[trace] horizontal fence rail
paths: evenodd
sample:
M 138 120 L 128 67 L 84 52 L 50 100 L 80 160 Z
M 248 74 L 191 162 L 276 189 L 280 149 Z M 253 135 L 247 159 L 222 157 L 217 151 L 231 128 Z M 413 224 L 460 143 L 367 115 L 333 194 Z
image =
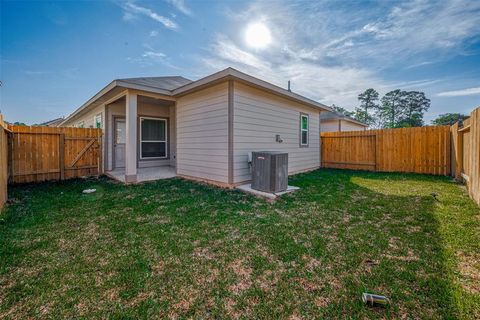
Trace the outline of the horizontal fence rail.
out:
M 60 180 L 78 177 L 97 175 L 102 173 L 102 162 L 101 145 L 102 129 L 90 128 L 50 127 L 8 126 L 12 133 L 9 143 L 9 174 L 11 183 L 40 182 L 50 180 Z
M 439 175 L 449 175 L 451 171 L 450 146 L 450 126 L 432 126 L 428 127 L 390 129 L 346 132 L 321 132 L 321 141 L 322 167 L 331 168 L 349 169 L 388 172 L 406 172 Z

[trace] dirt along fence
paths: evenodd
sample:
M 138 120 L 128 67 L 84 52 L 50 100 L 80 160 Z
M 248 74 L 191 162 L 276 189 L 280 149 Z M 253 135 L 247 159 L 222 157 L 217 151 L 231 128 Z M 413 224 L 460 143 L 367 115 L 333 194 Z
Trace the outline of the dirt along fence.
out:
M 8 172 L 8 133 L 9 135 L 8 125 L 4 121 L 2 116 L 0 113 L 0 211 L 3 207 L 3 206 L 7 200 L 7 194 Z
M 9 161 L 8 166 L 10 182 L 15 183 L 40 182 L 50 180 L 62 180 L 71 178 L 97 175 L 103 172 L 101 146 L 102 129 L 92 128 L 49 127 L 35 126 L 8 126 L 11 132 L 9 139 Z
M 470 197 L 476 201 L 480 206 L 480 108 L 477 108 L 471 113 L 469 118 L 461 123 L 457 123 L 451 127 L 452 139 L 452 174 L 457 178 L 455 179 L 464 181 L 467 187 Z
M 364 170 L 387 172 L 407 172 L 440 175 L 450 175 L 451 169 L 451 160 L 450 155 L 451 149 L 450 126 L 430 126 L 426 127 L 359 131 L 341 132 L 321 132 L 321 149 L 322 167 L 329 168 Z

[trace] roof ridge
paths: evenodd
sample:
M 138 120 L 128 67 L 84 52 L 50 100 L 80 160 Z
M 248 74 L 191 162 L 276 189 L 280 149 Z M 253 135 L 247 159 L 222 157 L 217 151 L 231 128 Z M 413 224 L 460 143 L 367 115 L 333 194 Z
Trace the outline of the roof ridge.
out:
M 179 75 L 174 75 L 176 76 L 171 75 L 173 76 L 151 76 L 139 77 L 121 78 L 115 79 L 121 81 L 129 80 L 146 79 L 151 79 L 168 78 L 181 78 L 187 80 L 192 81 L 192 80 Z

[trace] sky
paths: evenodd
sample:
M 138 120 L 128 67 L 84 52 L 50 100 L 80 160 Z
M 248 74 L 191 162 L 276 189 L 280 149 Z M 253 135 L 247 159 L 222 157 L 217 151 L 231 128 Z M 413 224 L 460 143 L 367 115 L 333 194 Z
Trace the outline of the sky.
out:
M 114 79 L 135 77 L 179 75 L 195 80 L 228 67 L 232 67 L 283 87 L 291 80 L 291 90 L 328 105 L 336 104 L 352 111 L 358 104 L 357 95 L 368 88 L 374 88 L 382 95 L 393 89 L 424 91 L 431 100 L 431 108 L 424 117 L 427 123 L 440 114 L 450 112 L 468 113 L 480 104 L 480 1 L 452 0 L 432 1 L 422 0 L 400 1 L 212 1 L 174 0 L 138 1 L 10 1 L 0 0 L 0 110 L 8 121 L 33 124 L 68 115 Z

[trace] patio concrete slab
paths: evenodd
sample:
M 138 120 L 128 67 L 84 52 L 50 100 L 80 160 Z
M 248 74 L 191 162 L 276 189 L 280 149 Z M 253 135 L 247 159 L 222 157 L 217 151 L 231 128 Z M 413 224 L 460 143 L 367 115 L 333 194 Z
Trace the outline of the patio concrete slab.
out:
M 137 170 L 137 183 L 148 181 L 152 181 L 156 180 L 172 178 L 176 176 L 175 167 L 165 166 L 159 166 L 161 167 L 139 168 Z M 125 183 L 125 169 L 121 168 L 110 171 L 106 172 L 108 176 L 114 179 Z
M 237 189 L 242 191 L 248 193 L 261 197 L 267 198 L 273 200 L 280 196 L 284 194 L 293 192 L 300 189 L 299 187 L 292 186 L 288 186 L 286 191 L 275 193 L 270 193 L 252 189 L 250 184 L 245 184 L 237 187 Z

